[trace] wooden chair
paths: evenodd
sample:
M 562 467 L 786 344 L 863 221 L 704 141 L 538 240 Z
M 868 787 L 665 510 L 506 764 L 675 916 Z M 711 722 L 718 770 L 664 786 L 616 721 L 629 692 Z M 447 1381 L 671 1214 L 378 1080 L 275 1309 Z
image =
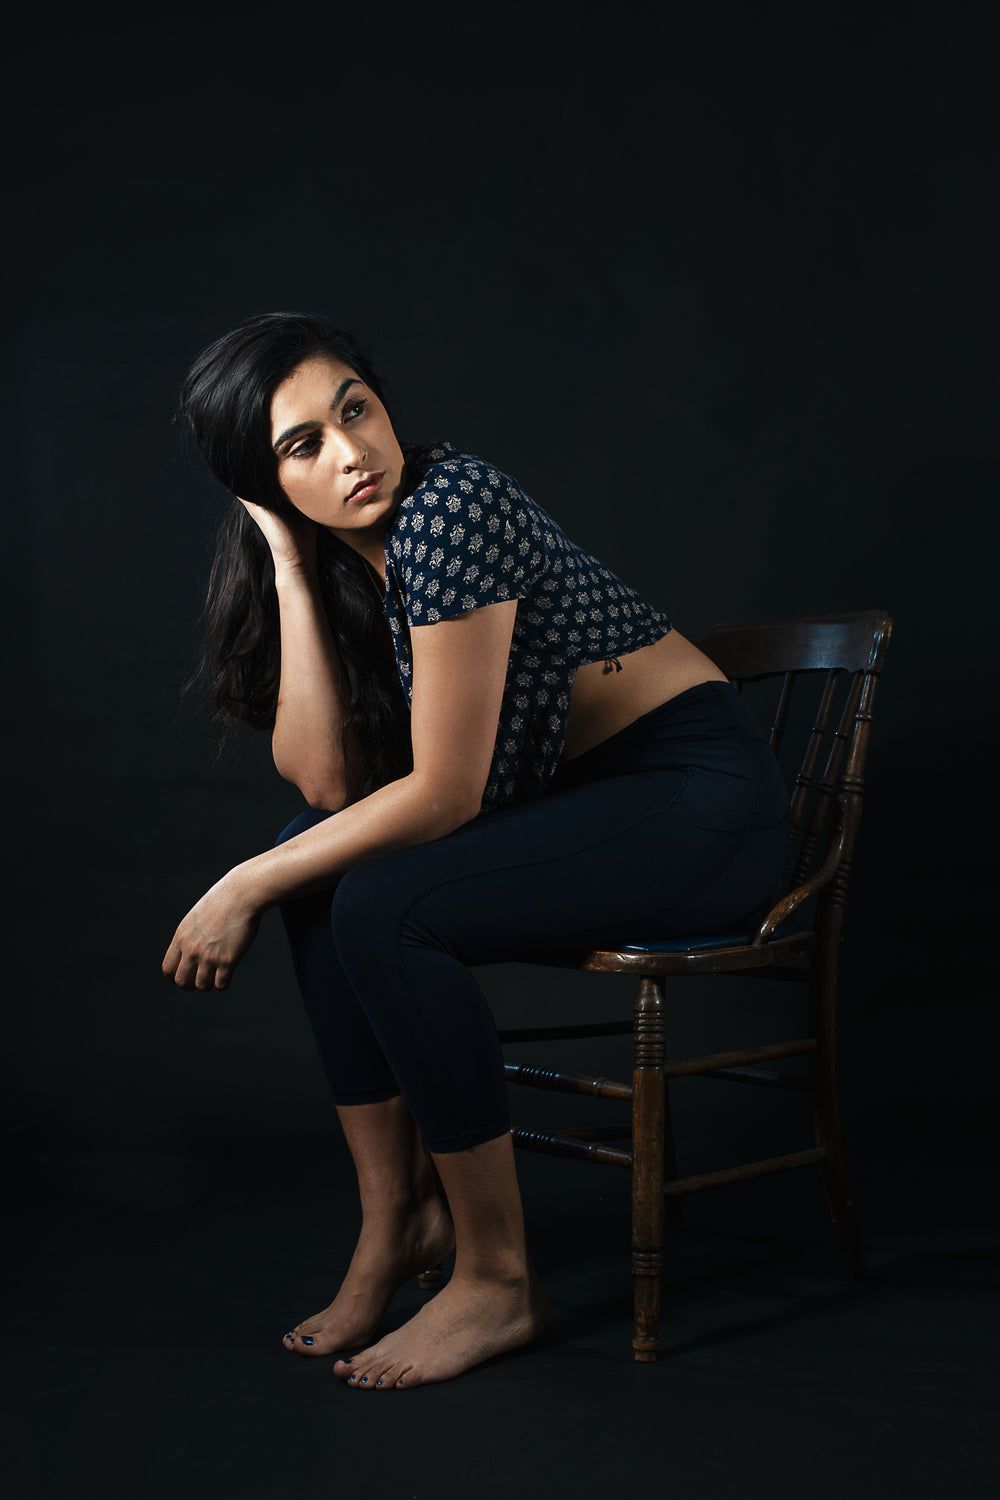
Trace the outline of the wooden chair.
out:
M 811 1164 L 820 1166 L 829 1209 L 851 1275 L 864 1275 L 863 1249 L 841 1140 L 836 1077 L 836 998 L 846 894 L 862 806 L 862 780 L 876 688 L 889 643 L 892 620 L 875 609 L 826 617 L 720 627 L 697 643 L 742 691 L 745 683 L 772 683 L 776 703 L 769 740 L 778 753 L 801 731 L 804 747 L 791 794 L 792 830 L 786 876 L 755 929 L 697 938 L 629 944 L 618 952 L 592 951 L 574 966 L 583 970 L 641 976 L 632 1020 L 500 1031 L 504 1043 L 633 1034 L 632 1083 L 526 1065 L 507 1064 L 507 1078 L 515 1084 L 631 1102 L 631 1127 L 599 1126 L 545 1131 L 513 1130 L 516 1147 L 631 1169 L 635 1360 L 656 1360 L 665 1215 L 672 1229 L 681 1226 L 681 1195 Z M 807 1149 L 692 1176 L 678 1177 L 668 1096 L 669 1079 L 695 1074 L 754 1085 L 806 1091 L 811 1095 L 814 1145 Z M 809 1034 L 794 1039 L 682 1059 L 665 1056 L 665 982 L 667 978 L 706 974 L 764 978 L 806 985 Z M 775 1072 L 760 1064 L 801 1055 L 808 1058 L 808 1078 Z M 808 699 L 808 718 L 801 720 L 801 698 Z M 607 1142 L 631 1136 L 631 1147 Z

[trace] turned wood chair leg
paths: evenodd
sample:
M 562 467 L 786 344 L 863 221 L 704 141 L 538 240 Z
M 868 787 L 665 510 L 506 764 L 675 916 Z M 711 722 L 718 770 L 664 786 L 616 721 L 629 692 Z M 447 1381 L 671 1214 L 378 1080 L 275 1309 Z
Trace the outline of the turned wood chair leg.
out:
M 836 998 L 838 974 L 838 953 L 834 950 L 830 955 L 818 954 L 813 972 L 814 976 L 810 989 L 810 1031 L 820 1044 L 810 1058 L 810 1078 L 815 1142 L 829 1153 L 821 1166 L 824 1188 L 830 1215 L 850 1275 L 859 1279 L 866 1274 L 866 1266 L 857 1211 L 846 1163 L 841 1130 L 837 1077 L 836 1038 Z M 832 948 L 837 942 L 840 934 L 835 930 L 828 940 Z
M 664 1079 L 664 1181 L 668 1182 L 678 1177 L 677 1160 L 670 1102 L 669 1083 Z M 678 1195 L 669 1195 L 665 1201 L 665 1216 L 667 1228 L 672 1232 L 679 1232 L 683 1227 L 683 1201 Z
M 635 1005 L 634 1020 L 632 1219 L 632 1248 L 631 1265 L 634 1293 L 634 1346 L 636 1362 L 654 1362 L 659 1348 L 659 1318 L 661 1281 L 663 1262 L 664 1206 L 663 1184 L 664 1160 L 665 1083 L 664 1074 L 665 1049 L 664 980 L 643 977 Z

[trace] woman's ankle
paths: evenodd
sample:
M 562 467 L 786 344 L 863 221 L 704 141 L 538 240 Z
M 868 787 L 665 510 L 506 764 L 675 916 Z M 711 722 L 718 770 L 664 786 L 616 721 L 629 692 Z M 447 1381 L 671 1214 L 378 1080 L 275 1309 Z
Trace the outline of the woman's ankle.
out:
M 461 1246 L 457 1252 L 453 1280 L 492 1286 L 499 1291 L 507 1291 L 515 1295 L 526 1292 L 537 1278 L 527 1255 L 512 1251 L 507 1254 L 493 1250 L 472 1251 Z

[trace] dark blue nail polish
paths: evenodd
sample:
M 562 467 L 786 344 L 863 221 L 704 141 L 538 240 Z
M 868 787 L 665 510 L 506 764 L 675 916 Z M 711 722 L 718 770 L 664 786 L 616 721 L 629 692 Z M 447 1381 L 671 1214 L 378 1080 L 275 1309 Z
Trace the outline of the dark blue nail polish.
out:
M 377 1387 L 378 1387 L 382 1386 L 383 1382 L 381 1378 L 375 1382 L 376 1386 Z
M 309 1336 L 300 1336 L 302 1343 L 311 1347 L 315 1342 L 313 1337 Z
M 402 1387 L 403 1385 L 403 1380 L 401 1379 L 396 1382 L 397 1387 Z
M 362 1384 L 367 1383 L 368 1377 L 366 1376 L 362 1376 L 360 1382 Z

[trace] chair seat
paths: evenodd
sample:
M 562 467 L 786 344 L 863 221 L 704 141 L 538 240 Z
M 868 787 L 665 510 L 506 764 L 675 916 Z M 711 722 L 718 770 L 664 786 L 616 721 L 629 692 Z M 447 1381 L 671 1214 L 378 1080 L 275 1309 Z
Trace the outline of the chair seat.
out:
M 681 937 L 652 940 L 648 942 L 623 945 L 618 951 L 629 954 L 651 956 L 744 946 L 752 942 L 756 930 L 740 929 L 726 932 L 694 937 Z
M 653 939 L 647 942 L 623 945 L 617 952 L 641 956 L 652 956 L 709 951 L 750 945 L 757 933 L 759 918 L 749 929 L 742 927 L 717 933 L 695 936 Z M 775 937 L 787 938 L 807 930 L 807 923 L 800 919 L 791 919 L 784 922 L 776 933 Z

